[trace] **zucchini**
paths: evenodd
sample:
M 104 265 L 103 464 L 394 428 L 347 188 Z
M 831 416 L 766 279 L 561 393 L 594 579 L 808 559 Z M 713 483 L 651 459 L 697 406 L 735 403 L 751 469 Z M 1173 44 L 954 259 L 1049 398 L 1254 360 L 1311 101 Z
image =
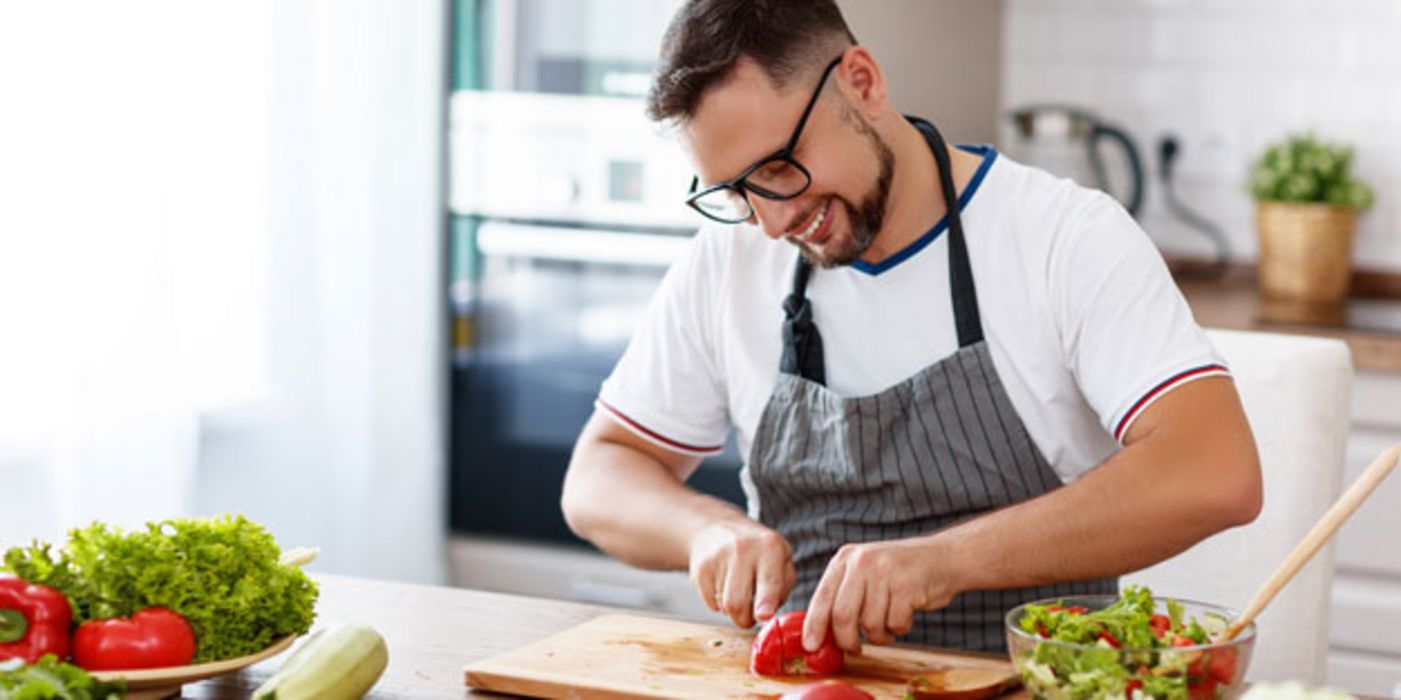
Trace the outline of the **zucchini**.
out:
M 253 700 L 348 700 L 362 697 L 378 680 L 388 664 L 387 646 L 382 636 L 370 626 L 351 624 L 338 624 L 317 631 L 294 652 L 274 675 L 254 692 Z

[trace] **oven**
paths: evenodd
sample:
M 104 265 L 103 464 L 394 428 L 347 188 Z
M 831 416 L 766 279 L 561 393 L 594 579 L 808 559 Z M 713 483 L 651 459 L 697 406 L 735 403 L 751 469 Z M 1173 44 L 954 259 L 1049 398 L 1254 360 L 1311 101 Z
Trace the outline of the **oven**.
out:
M 643 118 L 640 102 L 634 99 L 500 92 L 460 92 L 452 99 L 450 302 L 453 339 L 450 400 L 450 525 L 455 534 L 572 546 L 583 544 L 568 531 L 559 508 L 562 481 L 574 442 L 591 412 L 601 384 L 621 355 L 667 268 L 687 246 L 699 219 L 680 203 L 690 176 L 684 156 Z M 740 459 L 731 443 L 722 454 L 704 461 L 688 484 L 740 505 L 744 499 L 739 479 Z

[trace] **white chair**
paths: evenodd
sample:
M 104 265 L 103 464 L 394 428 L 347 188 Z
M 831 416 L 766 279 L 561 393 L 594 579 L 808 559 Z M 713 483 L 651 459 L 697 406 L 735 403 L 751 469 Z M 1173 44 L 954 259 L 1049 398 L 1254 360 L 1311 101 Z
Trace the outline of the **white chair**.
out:
M 1264 479 L 1264 507 L 1257 521 L 1219 534 L 1169 560 L 1122 578 L 1122 584 L 1139 583 L 1151 586 L 1155 595 L 1197 600 L 1242 610 L 1256 590 L 1340 493 L 1349 427 L 1352 374 L 1350 355 L 1345 343 L 1336 340 L 1280 334 L 1211 330 L 1207 335 L 1229 364 L 1259 449 Z M 1257 638 L 1246 678 L 1252 681 L 1300 680 L 1309 685 L 1321 684 L 1327 641 L 1334 553 L 1332 543 L 1319 552 L 1270 605 L 1257 621 Z

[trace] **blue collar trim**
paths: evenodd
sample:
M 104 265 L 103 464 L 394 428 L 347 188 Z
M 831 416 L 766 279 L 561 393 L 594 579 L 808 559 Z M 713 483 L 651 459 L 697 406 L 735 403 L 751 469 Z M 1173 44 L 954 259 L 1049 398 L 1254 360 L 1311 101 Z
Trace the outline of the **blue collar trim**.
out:
M 870 263 L 862 260 L 858 260 L 850 264 L 851 268 L 873 276 L 878 275 L 889 270 L 918 253 L 939 237 L 948 227 L 947 213 L 927 232 L 904 248 L 877 263 Z M 982 156 L 982 162 L 958 200 L 958 208 L 960 213 L 964 211 L 976 193 L 997 156 L 997 150 L 992 145 L 957 145 L 959 149 L 972 154 Z

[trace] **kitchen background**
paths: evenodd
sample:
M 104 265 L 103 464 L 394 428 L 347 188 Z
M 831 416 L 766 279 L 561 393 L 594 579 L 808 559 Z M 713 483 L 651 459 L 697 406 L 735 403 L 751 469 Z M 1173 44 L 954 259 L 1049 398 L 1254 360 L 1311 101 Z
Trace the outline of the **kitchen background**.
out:
M 706 615 L 682 576 L 636 573 L 591 553 L 565 533 L 555 505 L 564 457 L 597 388 L 664 268 L 696 222 L 678 203 L 690 168 L 640 115 L 638 98 L 673 0 L 248 0 L 237 2 L 134 0 L 117 7 L 93 0 L 64 8 L 0 3 L 0 323 L 0 545 L 61 537 L 64 528 L 96 518 L 129 525 L 158 517 L 238 511 L 268 525 L 285 545 L 320 545 L 322 571 L 493 588 Z M 1039 104 L 1073 105 L 1122 130 L 1138 147 L 1145 197 L 1138 219 L 1168 256 L 1211 257 L 1217 248 L 1166 205 L 1158 142 L 1171 134 L 1180 145 L 1172 182 L 1178 197 L 1222 231 L 1234 263 L 1256 258 L 1246 171 L 1265 143 L 1301 129 L 1357 146 L 1356 173 L 1376 187 L 1377 205 L 1361 218 L 1354 263 L 1365 270 L 1401 271 L 1401 43 L 1401 3 L 1394 0 L 841 0 L 854 31 L 884 65 L 898 108 L 935 119 L 955 141 L 992 143 L 1022 159 L 1075 169 L 1019 139 L 1010 111 Z M 1340 535 L 1327 679 L 1359 692 L 1389 696 L 1401 678 L 1400 482 L 1392 480 Z M 1382 447 L 1401 440 L 1401 372 L 1361 370 L 1355 388 L 1349 477 Z M 738 498 L 733 452 L 707 463 L 697 485 L 723 497 Z M 1109 148 L 1110 190 L 1127 200 L 1129 161 Z

